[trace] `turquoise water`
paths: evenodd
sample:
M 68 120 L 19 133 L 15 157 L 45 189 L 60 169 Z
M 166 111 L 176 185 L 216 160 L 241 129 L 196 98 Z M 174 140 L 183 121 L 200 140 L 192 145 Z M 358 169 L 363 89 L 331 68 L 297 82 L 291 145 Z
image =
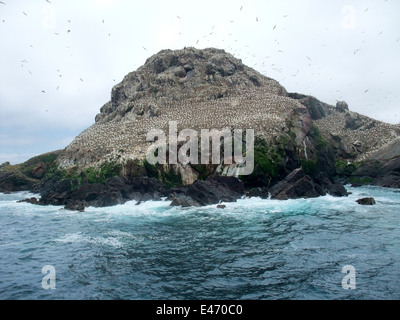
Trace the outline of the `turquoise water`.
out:
M 28 193 L 0 194 L 0 299 L 184 299 L 255 299 L 400 299 L 400 190 L 365 187 L 347 189 L 354 193 L 347 198 L 322 197 L 317 199 L 280 201 L 254 198 L 226 204 L 224 211 L 215 206 L 185 209 L 169 207 L 169 202 L 148 202 L 137 206 L 132 202 L 110 208 L 89 208 L 83 213 L 65 211 L 60 207 L 40 207 L 15 201 L 32 196 Z M 355 266 L 355 290 L 345 290 L 342 286 L 342 268 L 347 265 Z M 55 270 L 55 289 L 44 290 L 42 267 L 50 264 Z M 355 201 L 364 196 L 374 196 L 378 205 L 370 207 L 358 205 Z

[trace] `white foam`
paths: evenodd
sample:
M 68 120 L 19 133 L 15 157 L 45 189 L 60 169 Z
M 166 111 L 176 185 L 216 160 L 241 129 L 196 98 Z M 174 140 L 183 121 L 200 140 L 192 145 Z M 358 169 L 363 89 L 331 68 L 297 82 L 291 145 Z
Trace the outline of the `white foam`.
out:
M 65 243 L 84 243 L 110 246 L 115 248 L 119 248 L 123 247 L 123 245 L 119 240 L 114 237 L 105 237 L 97 236 L 95 237 L 85 236 L 80 232 L 76 233 L 71 233 L 67 234 L 61 238 L 53 240 L 56 242 Z

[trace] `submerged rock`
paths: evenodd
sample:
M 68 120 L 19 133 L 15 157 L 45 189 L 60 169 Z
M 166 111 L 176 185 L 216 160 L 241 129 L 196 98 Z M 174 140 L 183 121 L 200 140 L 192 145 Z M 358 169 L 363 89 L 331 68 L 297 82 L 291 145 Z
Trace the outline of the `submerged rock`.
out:
M 375 205 L 376 203 L 375 199 L 371 197 L 367 197 L 369 198 L 363 198 L 356 201 L 358 204 L 363 205 Z

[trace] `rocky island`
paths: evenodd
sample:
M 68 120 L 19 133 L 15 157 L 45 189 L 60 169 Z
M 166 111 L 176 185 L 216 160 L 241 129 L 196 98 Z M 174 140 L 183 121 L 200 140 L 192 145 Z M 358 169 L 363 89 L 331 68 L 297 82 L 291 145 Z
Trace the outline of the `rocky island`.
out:
M 368 184 L 396 188 L 400 187 L 400 126 L 381 122 L 351 111 L 346 102 L 338 102 L 335 107 L 310 96 L 289 92 L 277 82 L 244 65 L 241 60 L 222 50 L 212 48 L 206 49 L 185 48 L 177 51 L 164 50 L 149 58 L 143 66 L 128 75 L 112 89 L 111 98 L 100 110 L 93 125 L 76 137 L 74 141 L 63 150 L 54 151 L 33 158 L 22 164 L 14 165 L 7 163 L 0 165 L 0 193 L 27 190 L 41 194 L 40 199 L 29 199 L 25 201 L 41 205 L 61 205 L 68 209 L 81 211 L 90 206 L 112 206 L 132 200 L 140 202 L 167 198 L 175 206 L 201 206 L 233 201 L 246 195 L 274 199 L 311 198 L 329 194 L 336 196 L 347 196 L 345 184 L 361 185 Z M 150 164 L 145 156 L 151 144 L 145 137 L 151 129 L 168 130 L 169 121 L 176 121 L 180 130 L 188 128 L 199 132 L 203 129 L 254 130 L 254 169 L 251 175 L 240 176 L 236 163 L 225 163 L 223 157 L 219 164 Z

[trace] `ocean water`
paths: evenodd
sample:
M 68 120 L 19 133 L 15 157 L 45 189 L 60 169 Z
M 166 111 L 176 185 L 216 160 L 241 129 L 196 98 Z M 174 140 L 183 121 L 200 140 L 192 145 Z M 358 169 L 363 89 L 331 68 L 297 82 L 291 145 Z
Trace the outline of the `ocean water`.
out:
M 185 209 L 172 207 L 165 201 L 143 203 L 137 207 L 135 201 L 109 208 L 88 208 L 85 213 L 71 212 L 53 206 L 41 207 L 15 201 L 33 196 L 25 192 L 10 195 L 0 194 L 0 299 L 39 300 L 43 299 L 104 300 L 114 299 L 151 300 L 228 299 L 237 300 L 314 299 L 318 300 L 333 299 L 400 299 L 400 190 L 373 187 L 347 188 L 354 193 L 347 198 L 322 197 L 317 199 L 279 201 L 254 198 L 226 204 L 224 211 L 215 206 Z M 353 289 L 343 289 L 342 280 L 348 275 L 342 272 L 343 266 L 354 266 Z M 355 201 L 364 196 L 374 196 L 378 204 L 370 207 L 358 205 Z M 55 272 L 50 281 L 42 268 L 51 265 Z M 47 289 L 46 284 L 52 284 L 54 289 Z

